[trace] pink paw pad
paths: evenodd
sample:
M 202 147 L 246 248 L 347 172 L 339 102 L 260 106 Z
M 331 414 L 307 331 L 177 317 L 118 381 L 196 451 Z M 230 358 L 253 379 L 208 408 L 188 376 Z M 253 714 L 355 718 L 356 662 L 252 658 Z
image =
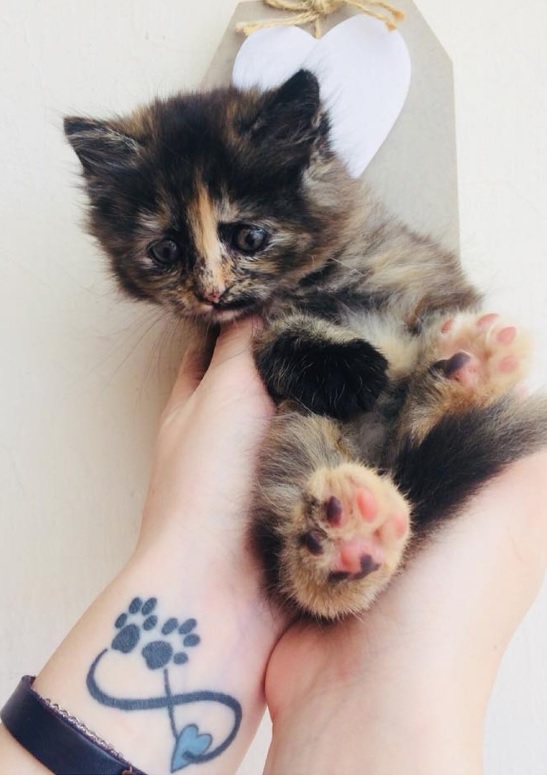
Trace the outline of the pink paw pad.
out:
M 509 326 L 502 329 L 497 333 L 496 338 L 499 343 L 505 345 L 509 345 L 513 343 L 517 335 L 517 328 L 513 326 Z
M 379 569 L 384 561 L 382 549 L 377 543 L 362 537 L 357 537 L 346 541 L 341 541 L 338 546 L 338 555 L 333 565 L 333 569 L 329 577 L 333 580 L 342 580 L 342 576 L 346 578 L 360 579 Z
M 509 325 L 496 313 L 488 313 L 478 316 L 466 314 L 445 320 L 440 329 L 439 349 L 442 357 L 433 365 L 433 369 L 447 379 L 457 382 L 468 390 L 481 386 L 500 392 L 518 380 L 519 372 L 523 371 L 523 359 L 528 350 L 525 340 L 514 325 Z
M 496 323 L 499 317 L 498 313 L 488 313 L 481 316 L 477 321 L 477 325 L 480 329 L 485 330 L 489 328 Z
M 385 585 L 401 563 L 410 534 L 410 505 L 390 478 L 358 463 L 345 462 L 335 467 L 318 469 L 310 479 L 302 502 L 303 512 L 297 513 L 299 530 L 295 537 L 299 547 L 298 570 L 300 578 L 306 579 L 305 588 L 316 602 L 322 600 L 325 606 L 335 608 L 344 601 L 353 610 L 364 601 L 368 604 Z
M 324 529 L 318 528 L 311 530 L 301 538 L 301 545 L 305 546 L 312 555 L 318 556 L 324 554 L 330 542 L 331 547 L 329 564 L 331 569 L 328 576 L 330 581 L 357 580 L 362 579 L 381 568 L 385 560 L 385 549 L 402 541 L 408 530 L 408 515 L 392 507 L 388 513 L 383 513 L 378 499 L 373 491 L 369 487 L 356 485 L 340 499 L 333 495 L 326 499 L 323 504 Z
M 441 332 L 444 334 L 449 333 L 452 329 L 454 325 L 454 319 L 452 318 L 448 318 L 443 324 L 441 328 Z
M 373 522 L 378 514 L 378 504 L 372 493 L 366 488 L 363 487 L 356 490 L 355 500 L 359 512 L 363 519 L 368 522 Z
M 499 371 L 505 374 L 509 374 L 514 372 L 518 369 L 520 364 L 519 360 L 516 356 L 510 355 L 505 357 L 500 360 L 498 365 Z

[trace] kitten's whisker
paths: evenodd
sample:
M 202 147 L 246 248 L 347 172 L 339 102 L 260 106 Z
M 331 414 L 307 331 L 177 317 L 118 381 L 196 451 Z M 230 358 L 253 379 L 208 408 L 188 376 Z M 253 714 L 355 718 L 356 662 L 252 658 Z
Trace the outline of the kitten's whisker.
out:
M 138 397 L 138 401 L 141 401 L 142 392 L 150 377 L 152 371 L 152 367 L 155 366 L 156 374 L 156 384 L 162 386 L 166 384 L 166 378 L 168 374 L 174 378 L 177 369 L 173 365 L 173 355 L 175 338 L 179 332 L 179 328 L 173 324 L 174 320 L 169 317 L 163 317 L 162 321 L 164 325 L 161 330 L 155 345 L 150 351 L 148 361 L 142 376 Z M 167 364 L 168 368 L 162 367 L 162 364 Z
M 148 324 L 142 333 L 137 339 L 132 347 L 131 347 L 122 360 L 110 375 L 103 386 L 105 388 L 111 385 L 114 379 L 131 357 L 157 324 L 158 324 L 162 316 L 158 316 Z M 115 349 L 118 351 L 119 347 Z
M 360 270 L 356 267 L 350 266 L 339 259 L 332 256 L 330 260 L 337 263 L 346 269 L 348 269 L 350 273 L 358 274 L 360 276 L 364 278 L 366 277 L 366 274 Z
M 121 350 L 125 350 L 128 338 L 134 333 L 139 332 L 144 328 L 148 330 L 161 319 L 162 313 L 156 310 L 144 316 L 131 322 L 124 328 L 113 333 L 115 344 L 102 358 L 94 363 L 90 370 L 95 371 L 99 369 L 117 353 Z M 150 322 L 150 314 L 154 314 L 154 318 Z

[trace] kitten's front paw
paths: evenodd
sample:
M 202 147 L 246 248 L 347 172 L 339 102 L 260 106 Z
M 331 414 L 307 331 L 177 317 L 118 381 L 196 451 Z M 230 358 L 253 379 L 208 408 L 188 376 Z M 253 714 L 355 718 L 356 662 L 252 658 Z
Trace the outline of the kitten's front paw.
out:
M 347 420 L 361 412 L 370 410 L 387 383 L 386 369 L 387 361 L 374 347 L 364 340 L 356 339 L 336 343 L 312 338 L 290 331 L 282 334 L 257 356 L 257 366 L 270 392 L 274 397 L 292 400 L 317 414 L 325 415 L 341 420 Z
M 530 343 L 527 335 L 495 313 L 474 315 L 464 314 L 448 319 L 442 324 L 439 336 L 438 349 L 439 359 L 432 368 L 443 376 L 458 383 L 467 392 L 481 393 L 497 397 L 509 391 L 522 380 L 528 369 L 530 350 Z
M 390 579 L 399 566 L 410 535 L 410 507 L 391 480 L 357 464 L 345 463 L 333 469 L 320 469 L 311 477 L 296 516 L 297 531 L 289 558 L 287 591 L 298 605 L 317 617 L 332 619 L 365 610 Z

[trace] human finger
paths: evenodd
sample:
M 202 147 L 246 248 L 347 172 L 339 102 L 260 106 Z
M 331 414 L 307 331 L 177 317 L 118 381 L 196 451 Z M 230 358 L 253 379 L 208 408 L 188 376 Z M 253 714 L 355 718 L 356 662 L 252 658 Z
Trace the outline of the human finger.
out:
M 238 320 L 222 328 L 217 340 L 211 362 L 211 367 L 216 367 L 236 357 L 241 356 L 250 359 L 252 358 L 252 341 L 256 333 L 260 330 L 261 322 L 258 317 L 252 317 L 241 320 Z
M 168 407 L 183 406 L 199 385 L 210 363 L 217 337 L 217 329 L 204 332 L 195 333 L 191 338 L 184 353 L 172 391 Z

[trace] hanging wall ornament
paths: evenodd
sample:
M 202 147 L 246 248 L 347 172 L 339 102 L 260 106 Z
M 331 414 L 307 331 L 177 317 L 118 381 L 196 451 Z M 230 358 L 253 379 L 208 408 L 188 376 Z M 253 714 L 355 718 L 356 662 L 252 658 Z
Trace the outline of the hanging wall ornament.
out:
M 409 53 L 403 38 L 397 31 L 390 31 L 383 22 L 369 16 L 357 15 L 335 26 L 318 41 L 299 27 L 271 27 L 257 30 L 244 42 L 236 58 L 233 71 L 233 84 L 242 88 L 255 87 L 265 89 L 280 85 L 300 68 L 308 69 L 318 77 L 323 102 L 329 114 L 333 147 L 354 177 L 360 176 L 390 133 L 406 101 L 411 80 L 411 66 Z
M 320 37 L 322 28 L 322 21 L 335 12 L 346 6 L 357 10 L 383 23 L 389 31 L 393 31 L 404 18 L 406 14 L 385 0 L 264 0 L 265 5 L 278 10 L 292 12 L 289 17 L 251 22 L 242 22 L 237 25 L 237 30 L 249 35 L 258 30 L 270 27 L 276 27 L 284 25 L 297 26 L 313 24 L 313 33 L 315 37 Z
M 455 250 L 459 245 L 452 63 L 411 0 L 397 0 L 397 10 L 387 3 L 357 0 L 347 3 L 337 0 L 267 0 L 239 3 L 202 84 L 204 89 L 229 84 L 267 88 L 277 85 L 303 66 L 311 70 L 319 77 L 323 98 L 329 110 L 335 147 L 353 176 L 362 174 L 389 208 L 418 230 L 433 233 Z

